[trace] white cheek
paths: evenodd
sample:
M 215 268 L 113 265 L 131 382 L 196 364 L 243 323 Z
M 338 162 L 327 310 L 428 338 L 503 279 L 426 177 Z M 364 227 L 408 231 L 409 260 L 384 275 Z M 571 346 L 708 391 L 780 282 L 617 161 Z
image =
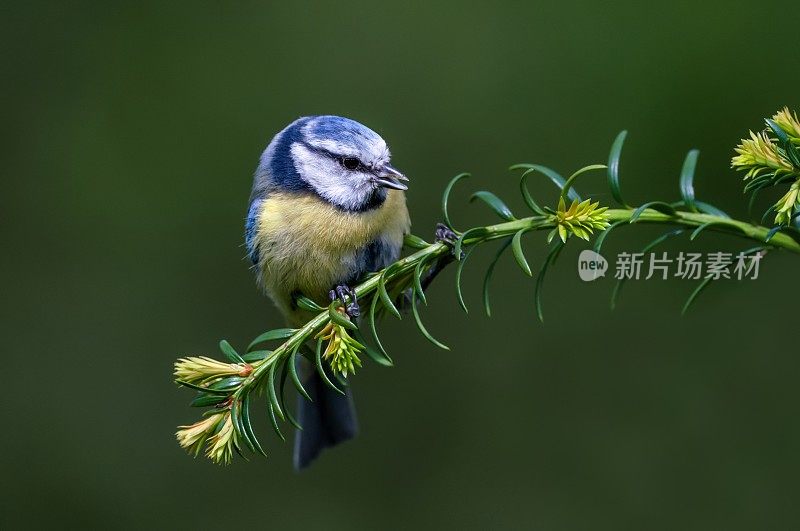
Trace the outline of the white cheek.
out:
M 292 156 L 300 176 L 320 195 L 330 202 L 348 209 L 356 208 L 365 202 L 373 192 L 374 186 L 369 176 L 345 170 L 339 162 L 312 152 L 302 145 L 297 143 L 292 145 L 291 150 Z

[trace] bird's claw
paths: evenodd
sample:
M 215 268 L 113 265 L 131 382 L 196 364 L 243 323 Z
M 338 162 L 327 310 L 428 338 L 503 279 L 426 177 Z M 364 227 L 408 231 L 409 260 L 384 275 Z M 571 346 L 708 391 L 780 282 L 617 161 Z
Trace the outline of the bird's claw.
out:
M 437 223 L 435 230 L 435 241 L 444 243 L 449 246 L 454 246 L 458 238 L 455 232 L 443 223 Z
M 449 247 L 453 252 L 455 249 L 455 244 L 458 239 L 458 235 L 451 229 L 443 223 L 437 223 L 434 237 L 435 241 L 443 243 Z M 461 252 L 462 256 L 465 253 Z
M 346 313 L 351 319 L 357 319 L 360 315 L 360 306 L 358 305 L 357 296 L 353 289 L 346 285 L 339 285 L 329 292 L 329 296 L 332 301 L 337 300 L 341 301 L 343 307 Z

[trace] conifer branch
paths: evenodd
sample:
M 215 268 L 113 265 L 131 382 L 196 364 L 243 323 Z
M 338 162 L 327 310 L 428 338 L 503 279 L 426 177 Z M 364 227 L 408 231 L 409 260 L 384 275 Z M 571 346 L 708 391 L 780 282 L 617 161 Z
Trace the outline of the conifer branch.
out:
M 453 225 L 447 207 L 452 189 L 466 174 L 458 175 L 446 186 L 442 201 L 442 217 L 457 237 L 455 243 L 427 242 L 417 236 L 407 236 L 405 244 L 415 252 L 371 275 L 353 288 L 358 299 L 367 303 L 369 311 L 359 324 L 351 321 L 343 310 L 343 301 L 336 300 L 325 308 L 302 296 L 298 301 L 301 308 L 317 314 L 299 329 L 275 329 L 260 335 L 241 354 L 226 341 L 219 343 L 227 362 L 204 357 L 183 357 L 176 362 L 174 375 L 178 384 L 198 392 L 191 406 L 209 408 L 199 422 L 178 428 L 177 442 L 195 456 L 202 451 L 215 462 L 230 463 L 234 452 L 244 455 L 245 449 L 266 455 L 253 431 L 249 412 L 251 397 L 266 393 L 271 424 L 282 440 L 281 421 L 300 429 L 285 402 L 285 384 L 288 379 L 299 394 L 310 399 L 297 373 L 297 357 L 306 357 L 316 368 L 325 383 L 340 392 L 361 362 L 362 353 L 380 365 L 389 366 L 393 363 L 381 343 L 376 325 L 378 316 L 387 313 L 400 318 L 399 301 L 410 297 L 414 320 L 421 333 L 438 347 L 448 348 L 428 332 L 421 319 L 418 301 L 426 303 L 422 278 L 439 258 L 452 254 L 457 265 L 456 284 L 458 300 L 466 311 L 461 292 L 461 272 L 474 250 L 489 241 L 504 241 L 484 280 L 484 306 L 489 314 L 488 285 L 497 259 L 509 246 L 524 275 L 534 276 L 522 246 L 522 237 L 545 230 L 551 250 L 536 276 L 535 301 L 537 314 L 542 317 L 541 286 L 547 270 L 573 237 L 589 240 L 596 232 L 595 251 L 616 227 L 629 224 L 665 225 L 676 229 L 651 242 L 649 248 L 678 233 L 691 230 L 691 240 L 704 231 L 729 234 L 755 244 L 745 254 L 771 249 L 800 254 L 800 232 L 796 225 L 800 209 L 800 121 L 786 108 L 767 121 L 767 130 L 752 134 L 737 147 L 732 167 L 745 171 L 745 191 L 754 195 L 765 188 L 788 185 L 788 192 L 765 213 L 776 212 L 775 226 L 769 227 L 733 219 L 718 208 L 695 198 L 693 180 L 698 151 L 688 153 L 679 180 L 681 200 L 673 202 L 651 201 L 632 208 L 621 198 L 619 160 L 626 133 L 622 131 L 613 144 L 607 165 L 593 165 L 580 169 L 566 179 L 550 168 L 534 164 L 522 164 L 511 167 L 522 171 L 519 190 L 532 215 L 518 218 L 500 198 L 488 191 L 475 192 L 470 200 L 484 202 L 503 222 L 460 231 Z M 582 200 L 573 185 L 580 175 L 605 169 L 612 196 L 621 208 L 611 209 L 589 199 Z M 526 186 L 533 174 L 545 176 L 559 187 L 560 194 L 555 208 L 539 206 Z M 684 312 L 708 284 L 707 278 L 698 286 L 685 305 Z M 326 362 L 335 378 L 331 381 L 325 369 Z M 371 342 L 364 338 L 369 328 Z

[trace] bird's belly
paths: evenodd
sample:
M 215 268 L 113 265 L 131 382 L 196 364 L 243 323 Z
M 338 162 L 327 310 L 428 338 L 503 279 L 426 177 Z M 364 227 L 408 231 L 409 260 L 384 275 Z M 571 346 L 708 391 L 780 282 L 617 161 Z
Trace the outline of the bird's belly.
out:
M 349 273 L 356 261 L 356 251 L 342 249 L 335 252 L 322 251 L 315 240 L 304 235 L 290 233 L 277 236 L 279 251 L 268 250 L 264 255 L 261 277 L 265 287 L 271 294 L 290 294 L 296 290 L 320 303 L 323 302 L 326 292 Z
M 410 225 L 403 192 L 391 191 L 382 206 L 367 212 L 345 212 L 314 196 L 285 194 L 273 194 L 264 200 L 258 223 L 259 271 L 260 282 L 282 311 L 292 321 L 297 321 L 296 311 L 291 304 L 292 295 L 299 292 L 321 304 L 327 303 L 327 292 L 337 284 L 353 282 L 368 271 L 380 269 L 399 256 L 404 234 L 408 232 Z

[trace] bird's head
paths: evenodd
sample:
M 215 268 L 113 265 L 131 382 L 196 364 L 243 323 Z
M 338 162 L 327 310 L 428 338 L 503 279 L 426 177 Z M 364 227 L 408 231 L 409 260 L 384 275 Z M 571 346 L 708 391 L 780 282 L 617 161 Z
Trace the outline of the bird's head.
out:
M 407 186 L 403 182 L 408 179 L 390 164 L 390 153 L 385 141 L 376 132 L 353 120 L 336 116 L 314 116 L 299 119 L 277 134 L 263 154 L 256 175 L 253 193 L 257 195 L 272 189 L 294 191 L 310 191 L 340 208 L 350 211 L 362 211 L 380 206 L 386 197 L 387 189 L 406 190 Z

